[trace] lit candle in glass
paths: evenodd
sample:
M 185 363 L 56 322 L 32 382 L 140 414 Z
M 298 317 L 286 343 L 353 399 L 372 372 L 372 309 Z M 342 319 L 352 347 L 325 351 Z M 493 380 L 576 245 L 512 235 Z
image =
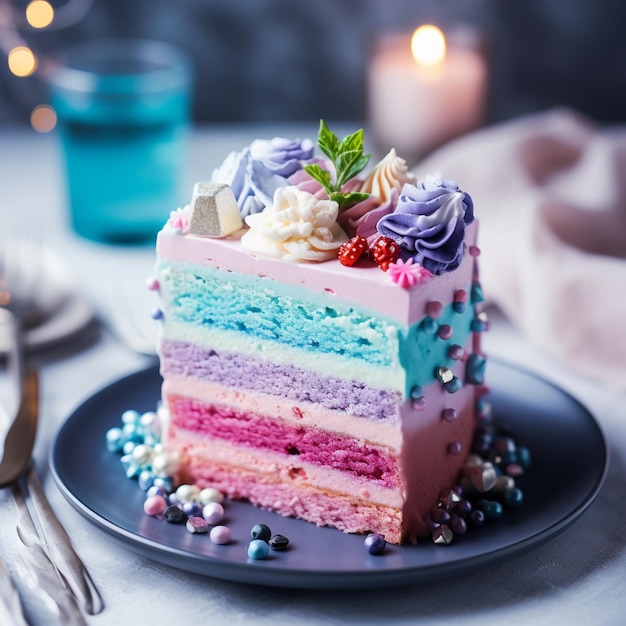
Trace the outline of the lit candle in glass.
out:
M 417 29 L 411 37 L 395 36 L 381 41 L 371 60 L 368 76 L 369 129 L 382 151 L 395 147 L 400 155 L 411 162 L 446 141 L 479 126 L 483 122 L 487 73 L 485 60 L 477 49 L 456 44 L 453 39 L 447 43 L 442 31 L 428 24 Z

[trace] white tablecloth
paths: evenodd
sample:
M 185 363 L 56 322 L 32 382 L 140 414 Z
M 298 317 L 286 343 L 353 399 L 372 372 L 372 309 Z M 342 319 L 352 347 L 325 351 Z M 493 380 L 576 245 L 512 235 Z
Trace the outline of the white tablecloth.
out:
M 533 348 L 502 317 L 492 313 L 492 329 L 486 336 L 487 351 L 547 377 L 581 400 L 601 423 L 610 445 L 611 462 L 606 483 L 594 504 L 576 523 L 545 544 L 511 560 L 474 571 L 471 575 L 383 590 L 325 591 L 271 589 L 221 581 L 169 568 L 143 558 L 119 545 L 67 504 L 48 473 L 47 456 L 54 433 L 75 407 L 104 385 L 148 364 L 148 359 L 128 350 L 104 324 L 83 338 L 35 356 L 42 370 L 42 411 L 35 456 L 47 495 L 104 596 L 107 609 L 87 622 L 95 625 L 196 623 L 209 624 L 406 624 L 507 625 L 546 624 L 623 624 L 626 611 L 624 584 L 626 573 L 626 408 L 624 395 L 587 380 Z M 61 166 L 54 138 L 27 131 L 0 131 L 0 227 L 32 222 L 75 271 L 82 289 L 90 296 L 99 315 L 106 320 L 110 280 L 122 274 L 142 281 L 152 272 L 153 250 L 149 247 L 128 248 L 99 245 L 76 238 L 67 225 Z M 195 180 L 205 179 L 229 149 L 240 148 L 257 135 L 316 136 L 317 124 L 301 128 L 203 128 L 194 133 L 187 174 L 188 189 Z M 12 568 L 18 551 L 15 529 L 16 511 L 7 490 L 0 492 L 0 555 Z M 32 602 L 28 603 L 35 625 L 52 623 Z

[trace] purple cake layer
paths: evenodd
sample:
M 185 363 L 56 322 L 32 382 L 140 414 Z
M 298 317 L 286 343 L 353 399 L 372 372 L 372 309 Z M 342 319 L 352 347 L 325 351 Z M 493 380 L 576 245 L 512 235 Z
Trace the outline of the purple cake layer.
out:
M 165 339 L 161 344 L 161 371 L 164 376 L 183 375 L 191 376 L 200 380 L 214 382 L 228 387 L 263 393 L 299 402 L 311 402 L 332 410 L 346 411 L 358 417 L 379 420 L 397 417 L 397 405 L 401 398 L 398 392 L 374 388 L 357 381 L 323 376 L 311 371 L 283 365 L 236 354 L 220 353 L 188 343 Z
M 326 466 L 374 481 L 386 487 L 395 488 L 400 484 L 397 465 L 393 454 L 381 446 L 368 445 L 357 439 L 319 430 L 306 428 L 248 412 L 237 411 L 230 407 L 208 404 L 184 396 L 169 395 L 168 402 L 173 418 L 171 427 L 214 439 L 220 439 L 237 445 L 291 455 L 297 455 L 300 461 L 320 466 Z

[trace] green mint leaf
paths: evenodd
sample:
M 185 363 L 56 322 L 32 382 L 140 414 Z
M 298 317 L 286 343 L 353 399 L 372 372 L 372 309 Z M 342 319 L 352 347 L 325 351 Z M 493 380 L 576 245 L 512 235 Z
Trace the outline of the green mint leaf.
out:
M 348 205 L 357 203 L 367 199 L 371 195 L 367 193 L 355 192 L 344 193 L 339 191 L 336 191 L 329 194 L 329 198 L 334 201 L 337 202 L 340 208 L 346 207 Z
M 321 120 L 318 135 L 318 145 L 324 154 L 329 157 L 334 162 L 340 151 L 340 143 L 338 137 L 328 128 L 323 120 Z
M 304 166 L 305 171 L 313 178 L 322 185 L 322 186 L 326 191 L 329 195 L 333 191 L 333 187 L 331 183 L 331 175 L 329 171 L 322 169 L 319 165 L 315 164 L 310 164 Z
M 355 150 L 362 153 L 363 149 L 363 140 L 364 134 L 362 128 L 354 133 L 345 137 L 340 143 L 339 141 L 338 152 L 346 152 Z
M 336 187 L 340 188 L 349 180 L 358 174 L 368 163 L 370 156 L 369 154 L 363 155 L 362 150 L 352 150 L 344 152 L 338 155 L 336 163 L 337 175 Z

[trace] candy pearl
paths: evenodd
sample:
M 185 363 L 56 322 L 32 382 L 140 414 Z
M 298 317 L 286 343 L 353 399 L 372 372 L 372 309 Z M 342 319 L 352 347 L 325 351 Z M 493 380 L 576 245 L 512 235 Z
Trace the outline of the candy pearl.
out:
M 132 453 L 137 444 L 133 441 L 127 441 L 123 444 L 122 448 L 122 452 L 124 456 L 129 455 L 132 459 Z
M 222 503 L 224 500 L 224 495 L 218 490 L 214 488 L 209 487 L 201 490 L 198 499 L 203 505 L 206 505 L 213 502 L 218 503 Z
M 491 519 L 496 519 L 500 518 L 503 514 L 503 508 L 501 504 L 496 501 L 489 501 L 482 507 L 486 518 Z
M 531 457 L 529 449 L 525 447 L 521 447 L 517 449 L 518 462 L 521 467 L 525 470 L 529 468 L 531 464 Z
M 438 508 L 433 510 L 431 514 L 431 518 L 437 523 L 445 523 L 449 521 L 451 517 L 449 513 L 443 509 Z
M 129 424 L 135 424 L 139 421 L 140 417 L 140 413 L 137 411 L 132 409 L 128 409 L 122 413 L 121 420 L 124 425 Z
M 459 536 L 464 535 L 467 531 L 467 525 L 464 519 L 459 517 L 453 519 L 450 523 L 450 527 L 454 534 Z
M 514 508 L 521 506 L 524 498 L 522 490 L 518 488 L 513 488 L 505 491 L 503 498 L 503 502 L 507 507 Z
M 472 246 L 469 246 L 469 252 L 470 256 L 475 257 L 476 257 L 480 256 L 481 252 L 480 248 L 474 245 L 470 245 Z
M 154 455 L 153 451 L 151 447 L 144 444 L 139 444 L 133 449 L 132 454 L 133 461 L 139 465 L 142 466 L 148 465 L 151 461 Z
M 284 551 L 288 546 L 289 542 L 289 538 L 279 534 L 277 534 L 270 538 L 269 543 L 270 548 L 276 551 Z
M 438 337 L 443 340 L 447 340 L 451 338 L 453 334 L 453 330 L 451 326 L 446 324 L 444 324 L 439 327 L 438 333 Z
M 458 414 L 456 410 L 452 408 L 448 408 L 443 410 L 442 415 L 442 419 L 447 422 L 454 422 L 458 418 Z
M 462 381 L 458 377 L 454 376 L 453 379 L 443 384 L 444 388 L 447 392 L 452 394 L 457 392 L 462 386 Z
M 512 477 L 517 477 L 521 476 L 524 472 L 523 468 L 519 464 L 515 463 L 511 463 L 505 466 L 505 470 L 506 474 Z
M 162 310 L 158 308 L 156 308 L 152 310 L 151 315 L 152 319 L 156 320 L 160 320 L 163 319 L 164 315 Z
M 162 487 L 167 493 L 171 493 L 174 489 L 174 480 L 170 477 L 166 477 L 156 476 L 153 482 L 153 486 Z
M 158 281 L 155 277 L 151 276 L 146 279 L 146 288 L 151 291 L 156 291 L 158 290 L 160 286 Z
M 160 495 L 164 497 L 165 498 L 167 498 L 167 492 L 161 487 L 153 484 L 146 492 L 146 496 L 148 497 L 156 495 Z
M 181 523 L 187 518 L 184 513 L 180 507 L 176 505 L 169 505 L 163 512 L 163 517 L 167 522 L 176 524 Z
M 146 491 L 152 487 L 155 478 L 152 472 L 148 470 L 142 470 L 138 477 L 138 486 L 142 491 Z
M 224 545 L 230 543 L 232 536 L 231 532 L 229 528 L 225 526 L 218 525 L 211 529 L 209 536 L 210 540 L 214 543 L 218 545 Z
M 468 518 L 470 522 L 473 526 L 482 526 L 485 522 L 485 514 L 480 510 L 475 509 L 469 514 Z
M 427 334 L 433 335 L 437 332 L 438 328 L 438 323 L 430 317 L 426 317 L 421 324 L 421 329 Z
M 193 534 L 208 533 L 208 524 L 204 518 L 197 516 L 191 516 L 186 522 L 186 529 Z
M 117 453 L 121 452 L 124 442 L 123 432 L 121 428 L 117 427 L 113 427 L 108 430 L 106 434 L 106 446 L 108 451 L 111 452 Z
M 155 454 L 152 460 L 152 468 L 154 473 L 158 476 L 166 477 L 174 475 L 179 470 L 179 460 L 177 456 L 173 454 L 163 452 L 158 454 Z
M 159 437 L 161 433 L 161 423 L 159 418 L 156 412 L 152 411 L 148 411 L 142 415 L 139 421 L 141 427 L 145 434 L 151 434 L 155 436 Z
M 468 298 L 468 294 L 466 290 L 460 289 L 455 291 L 454 296 L 454 302 L 466 303 Z
M 203 507 L 202 511 L 202 515 L 207 522 L 212 525 L 217 524 L 223 520 L 224 516 L 224 510 L 223 506 L 219 503 L 215 502 L 210 502 Z
M 266 542 L 271 538 L 271 530 L 267 525 L 263 524 L 257 524 L 250 530 L 250 535 L 253 539 L 258 540 L 256 539 Z
M 183 503 L 188 501 L 197 500 L 200 493 L 200 489 L 195 485 L 188 484 L 184 484 L 179 486 L 176 490 L 176 495 L 179 501 Z
M 167 502 L 163 496 L 159 495 L 156 495 L 146 498 L 143 507 L 145 514 L 153 516 L 160 515 L 165 511 L 168 506 Z
M 122 456 L 120 460 L 124 469 L 125 475 L 129 478 L 136 478 L 139 474 L 141 470 L 137 464 L 133 462 L 132 458 L 130 454 L 127 454 Z
M 447 450 L 448 454 L 452 456 L 456 456 L 461 453 L 462 449 L 462 446 L 460 442 L 456 441 L 452 442 L 448 445 Z
M 416 398 L 411 401 L 411 405 L 413 409 L 420 412 L 425 410 L 427 405 L 427 401 L 426 401 L 425 397 L 421 396 L 423 397 Z
M 424 523 L 426 528 L 428 531 L 432 531 L 439 527 L 440 523 L 434 521 L 431 516 L 426 516 L 424 519 Z
M 456 503 L 455 511 L 459 516 L 464 517 L 471 513 L 473 507 L 471 501 L 463 499 Z
M 370 533 L 365 537 L 364 544 L 365 548 L 370 554 L 375 555 L 379 555 L 383 553 L 385 549 L 386 545 L 386 541 L 382 535 L 375 533 Z
M 426 304 L 425 310 L 427 315 L 431 318 L 436 319 L 441 315 L 443 310 L 443 306 L 441 302 L 437 301 L 431 301 Z
M 247 553 L 249 558 L 256 560 L 261 560 L 266 558 L 269 554 L 269 546 L 267 542 L 260 539 L 253 539 L 250 543 L 248 547 Z
M 462 360 L 465 354 L 465 351 L 462 346 L 457 344 L 453 344 L 455 345 L 450 346 L 447 353 L 449 357 L 454 360 Z
M 182 504 L 182 509 L 185 514 L 189 517 L 202 517 L 202 507 L 200 503 L 193 501 L 187 501 Z

